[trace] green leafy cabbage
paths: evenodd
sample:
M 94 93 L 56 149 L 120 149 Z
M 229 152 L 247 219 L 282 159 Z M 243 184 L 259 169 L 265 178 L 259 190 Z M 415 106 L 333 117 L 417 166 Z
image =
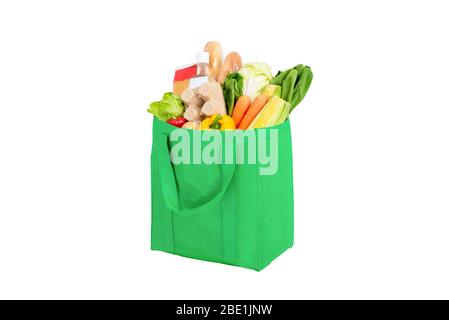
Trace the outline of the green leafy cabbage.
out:
M 175 118 L 182 115 L 185 109 L 184 104 L 179 95 L 171 92 L 168 92 L 163 95 L 163 97 L 161 101 L 152 102 L 147 110 L 148 112 L 152 114 L 159 119 L 163 121 L 166 121 L 172 118 Z
M 246 64 L 238 71 L 243 76 L 244 80 L 243 90 L 243 94 L 249 96 L 252 100 L 262 93 L 264 89 L 270 82 L 273 76 L 272 77 L 271 67 L 265 63 L 256 62 L 252 63 Z

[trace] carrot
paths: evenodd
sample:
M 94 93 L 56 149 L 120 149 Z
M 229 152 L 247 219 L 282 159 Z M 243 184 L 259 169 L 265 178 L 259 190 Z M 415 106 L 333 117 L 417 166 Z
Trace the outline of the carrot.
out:
M 259 95 L 253 102 L 244 116 L 239 125 L 238 128 L 244 130 L 248 128 L 251 123 L 267 102 L 268 98 L 264 95 Z
M 250 105 L 251 101 L 249 96 L 244 95 L 240 97 L 239 97 L 234 108 L 234 110 L 232 114 L 232 117 L 237 128 L 240 123 L 248 109 Z

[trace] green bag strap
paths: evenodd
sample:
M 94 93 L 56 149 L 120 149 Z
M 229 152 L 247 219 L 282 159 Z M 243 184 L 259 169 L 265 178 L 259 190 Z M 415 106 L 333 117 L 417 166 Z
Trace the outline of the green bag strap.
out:
M 162 194 L 163 194 L 165 203 L 167 207 L 179 215 L 192 215 L 199 212 L 204 209 L 208 209 L 212 208 L 219 203 L 225 194 L 231 182 L 235 172 L 235 161 L 231 164 L 222 165 L 222 186 L 221 191 L 208 201 L 194 208 L 181 208 L 179 198 L 179 193 L 173 168 L 171 162 L 169 148 L 168 146 L 169 136 L 165 134 L 162 134 L 158 136 L 161 140 L 158 146 L 163 146 L 163 148 L 157 152 L 158 156 L 158 160 L 161 179 Z

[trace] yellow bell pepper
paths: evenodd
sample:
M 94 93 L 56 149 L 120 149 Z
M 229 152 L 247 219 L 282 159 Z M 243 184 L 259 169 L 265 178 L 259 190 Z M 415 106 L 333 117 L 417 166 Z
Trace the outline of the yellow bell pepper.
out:
M 235 128 L 235 124 L 233 118 L 227 115 L 215 114 L 205 119 L 201 122 L 200 129 L 203 130 L 217 129 L 218 130 L 234 130 Z

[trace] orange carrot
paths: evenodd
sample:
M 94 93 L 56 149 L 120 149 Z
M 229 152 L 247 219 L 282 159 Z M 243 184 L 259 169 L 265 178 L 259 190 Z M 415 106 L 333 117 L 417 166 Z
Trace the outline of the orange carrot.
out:
M 238 128 L 244 130 L 248 128 L 251 123 L 267 102 L 268 98 L 264 95 L 259 95 L 253 102 L 244 116 L 239 125 Z
M 244 95 L 238 98 L 232 114 L 232 117 L 237 128 L 240 123 L 248 109 L 250 105 L 251 101 L 249 96 Z

